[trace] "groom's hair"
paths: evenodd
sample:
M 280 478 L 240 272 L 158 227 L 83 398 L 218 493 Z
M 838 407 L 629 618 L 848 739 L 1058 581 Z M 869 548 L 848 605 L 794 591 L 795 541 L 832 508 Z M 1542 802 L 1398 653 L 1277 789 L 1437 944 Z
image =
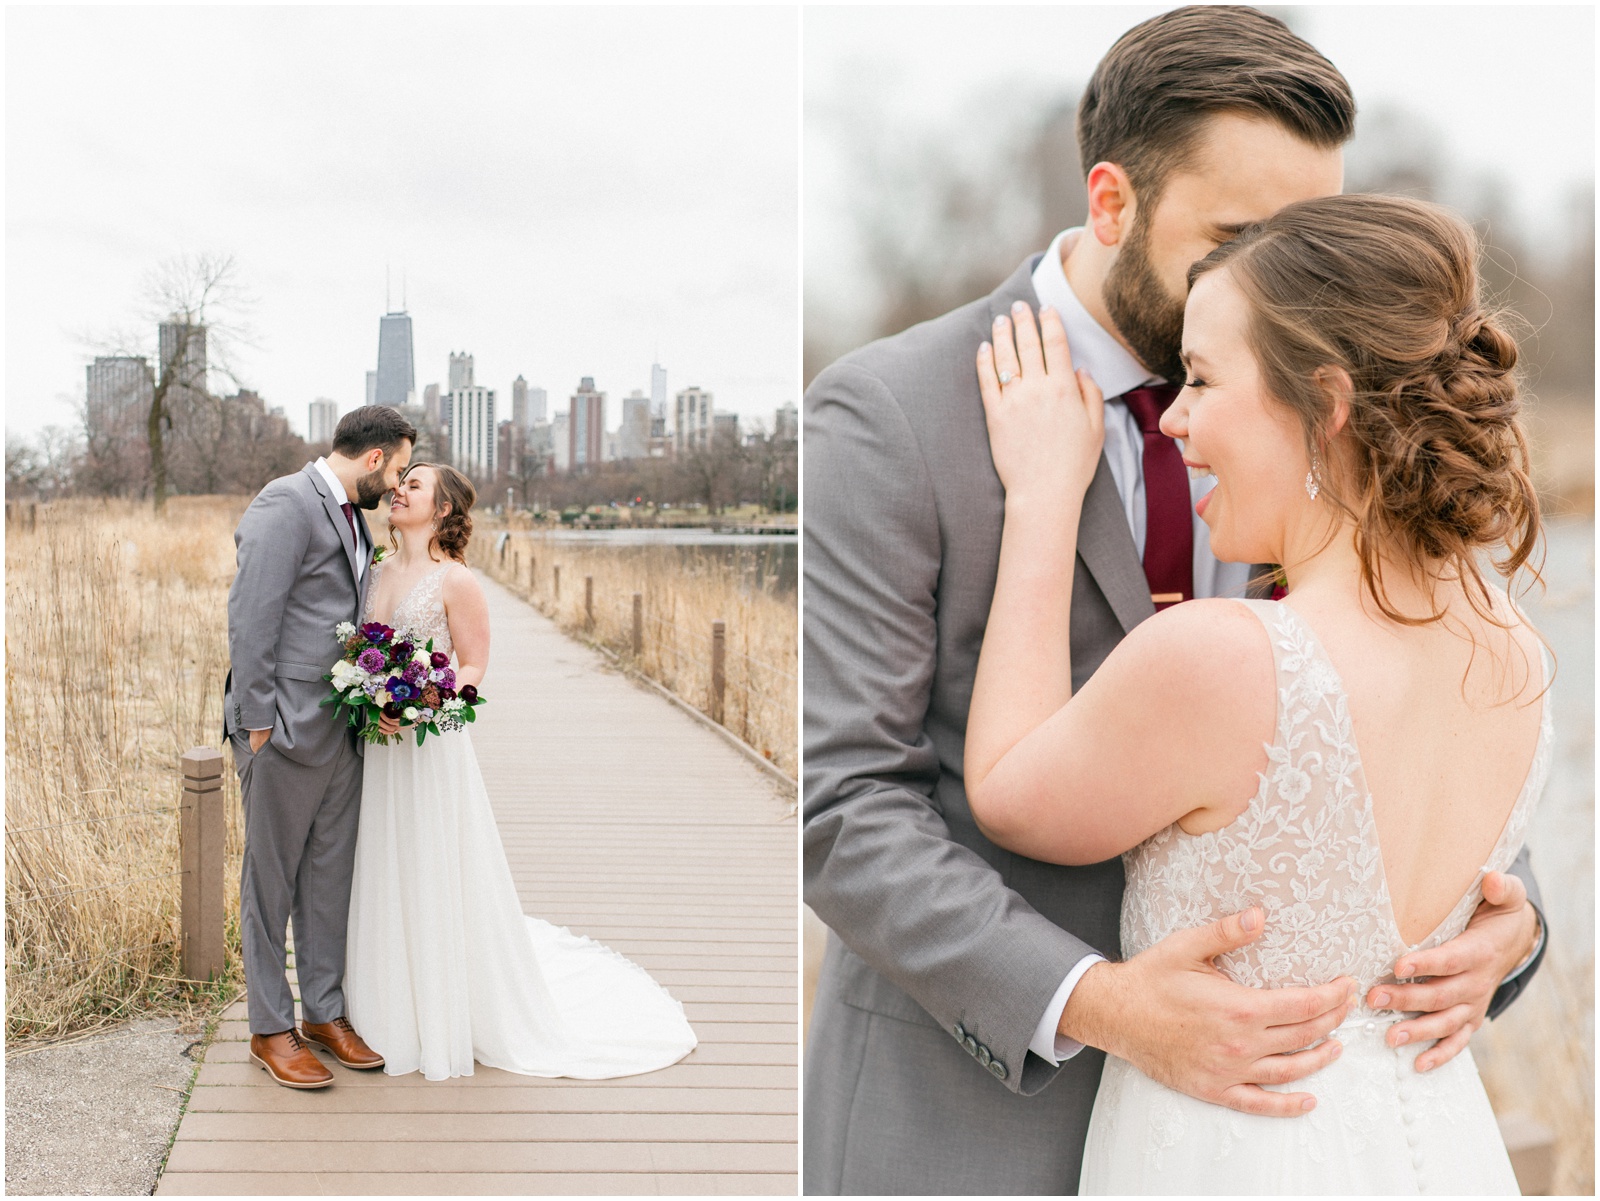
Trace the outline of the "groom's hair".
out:
M 393 454 L 404 440 L 415 443 L 417 435 L 416 427 L 397 410 L 387 405 L 372 404 L 359 407 L 347 414 L 338 422 L 332 444 L 332 451 L 348 458 L 358 458 L 374 448 L 381 448 L 387 457 Z
M 1186 166 L 1205 121 L 1221 112 L 1269 118 L 1312 145 L 1331 149 L 1343 145 L 1354 134 L 1355 104 L 1348 83 L 1333 64 L 1279 20 L 1249 7 L 1196 5 L 1179 8 L 1151 18 L 1125 33 L 1100 61 L 1077 107 L 1077 130 L 1081 163 L 1086 174 L 1098 162 L 1112 162 L 1125 170 L 1144 208 L 1157 200 L 1171 171 Z

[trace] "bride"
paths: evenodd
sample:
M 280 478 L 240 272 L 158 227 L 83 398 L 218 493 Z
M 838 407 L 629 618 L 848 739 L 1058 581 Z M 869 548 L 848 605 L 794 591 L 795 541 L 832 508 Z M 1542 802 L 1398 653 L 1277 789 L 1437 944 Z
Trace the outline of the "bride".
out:
M 681 1006 L 642 969 L 606 947 L 522 912 L 469 735 L 463 730 L 429 738 L 419 747 L 407 727 L 398 744 L 367 747 L 349 921 L 345 987 L 349 1018 L 394 1075 L 421 1070 L 430 1081 L 473 1074 L 474 1061 L 525 1075 L 601 1079 L 653 1071 L 679 1061 L 697 1045 Z M 479 685 L 488 667 L 489 613 L 481 587 L 464 562 L 475 495 L 471 482 L 449 466 L 412 463 L 392 498 L 390 516 L 399 551 L 375 567 L 364 618 L 405 630 L 453 657 L 457 688 Z
M 1069 640 L 1078 512 L 1101 452 L 1102 400 L 1091 379 L 1073 374 L 1059 317 L 1047 310 L 979 349 L 978 370 L 996 467 L 1007 492 L 999 575 L 972 698 L 965 758 L 967 791 L 982 832 L 1011 851 L 1060 864 L 1087 864 L 1123 855 L 1122 954 L 1131 957 L 1173 932 L 1246 910 L 1260 937 L 1217 963 L 1232 980 L 1263 988 L 1355 978 L 1364 992 L 1336 1036 L 1339 1056 L 1301 1083 L 1303 1118 L 1248 1115 L 1179 1094 L 1108 1056 L 1091 1121 L 1080 1186 L 1084 1193 L 1516 1193 L 1516 1180 L 1469 1052 L 1439 1064 L 1394 1032 L 1381 987 L 1407 977 L 1407 956 L 1461 933 L 1490 873 L 1505 871 L 1517 853 L 1549 766 L 1548 674 L 1538 633 L 1481 571 L 1488 556 L 1508 579 L 1527 563 L 1541 529 L 1511 375 L 1516 345 L 1480 304 L 1475 238 L 1461 220 L 1430 204 L 1373 195 L 1301 201 L 1218 249 L 1192 269 L 1183 340 L 1187 382 L 1160 426 L 1184 444 L 1186 464 L 1216 481 L 1196 507 L 1219 559 L 1282 565 L 1288 593 L 1279 601 L 1198 600 L 1170 607 L 1137 627 L 1075 694 Z

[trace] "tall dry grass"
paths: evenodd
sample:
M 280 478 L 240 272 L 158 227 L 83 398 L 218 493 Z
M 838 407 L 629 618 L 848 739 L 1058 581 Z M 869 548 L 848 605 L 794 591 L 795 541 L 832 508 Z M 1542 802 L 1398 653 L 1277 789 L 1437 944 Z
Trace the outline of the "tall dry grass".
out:
M 6 1020 L 9 1039 L 46 1039 L 117 1020 L 135 1009 L 188 1004 L 197 995 L 179 979 L 179 757 L 188 748 L 220 744 L 221 696 L 226 669 L 226 595 L 233 572 L 232 532 L 246 501 L 233 498 L 178 498 L 161 519 L 131 502 L 69 501 L 42 508 L 32 533 L 13 524 L 6 536 Z M 238 864 L 242 843 L 237 778 L 225 769 L 227 915 L 230 982 L 237 979 Z
M 777 594 L 770 579 L 757 585 L 739 567 L 714 554 L 695 555 L 676 545 L 609 545 L 558 540 L 539 531 L 512 530 L 502 553 L 498 548 L 500 529 L 482 521 L 469 549 L 469 562 L 535 605 L 567 631 L 604 646 L 705 713 L 711 713 L 712 622 L 725 622 L 725 701 L 722 725 L 791 777 L 798 769 L 798 611 L 795 597 Z M 642 596 L 643 632 L 641 656 L 632 659 L 632 596 Z M 585 603 L 585 577 L 593 578 L 594 626 L 588 627 Z M 556 594 L 556 568 L 560 568 L 560 593 Z

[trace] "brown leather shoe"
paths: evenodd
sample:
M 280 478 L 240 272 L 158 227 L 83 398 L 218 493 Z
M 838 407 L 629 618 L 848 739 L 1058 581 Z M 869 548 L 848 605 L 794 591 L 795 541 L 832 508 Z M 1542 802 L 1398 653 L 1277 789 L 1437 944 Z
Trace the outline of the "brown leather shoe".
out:
M 327 1023 L 310 1023 L 302 1021 L 300 1031 L 305 1040 L 319 1044 L 331 1052 L 337 1061 L 348 1068 L 364 1070 L 382 1067 L 385 1061 L 383 1057 L 372 1050 L 354 1030 L 347 1018 L 341 1017 Z
M 317 1089 L 333 1084 L 333 1075 L 304 1043 L 294 1029 L 270 1035 L 252 1035 L 250 1047 L 251 1059 L 265 1070 L 278 1083 L 286 1087 L 300 1089 Z

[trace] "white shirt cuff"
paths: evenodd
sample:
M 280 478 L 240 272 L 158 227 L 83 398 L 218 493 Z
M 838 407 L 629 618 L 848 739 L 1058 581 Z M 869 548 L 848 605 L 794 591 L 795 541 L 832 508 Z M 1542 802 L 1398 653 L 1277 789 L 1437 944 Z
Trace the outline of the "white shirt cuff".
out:
M 1084 1044 L 1059 1034 L 1059 1025 L 1068 1001 L 1075 987 L 1090 967 L 1105 960 L 1103 956 L 1091 953 L 1079 961 L 1066 976 L 1054 995 L 1038 1025 L 1028 1049 L 1054 1067 L 1074 1056 L 1083 1049 Z
M 1510 972 L 1502 982 L 1502 986 L 1520 976 L 1537 957 L 1545 943 L 1546 935 L 1545 926 L 1536 908 L 1536 919 L 1538 930 L 1534 949 L 1517 967 Z

